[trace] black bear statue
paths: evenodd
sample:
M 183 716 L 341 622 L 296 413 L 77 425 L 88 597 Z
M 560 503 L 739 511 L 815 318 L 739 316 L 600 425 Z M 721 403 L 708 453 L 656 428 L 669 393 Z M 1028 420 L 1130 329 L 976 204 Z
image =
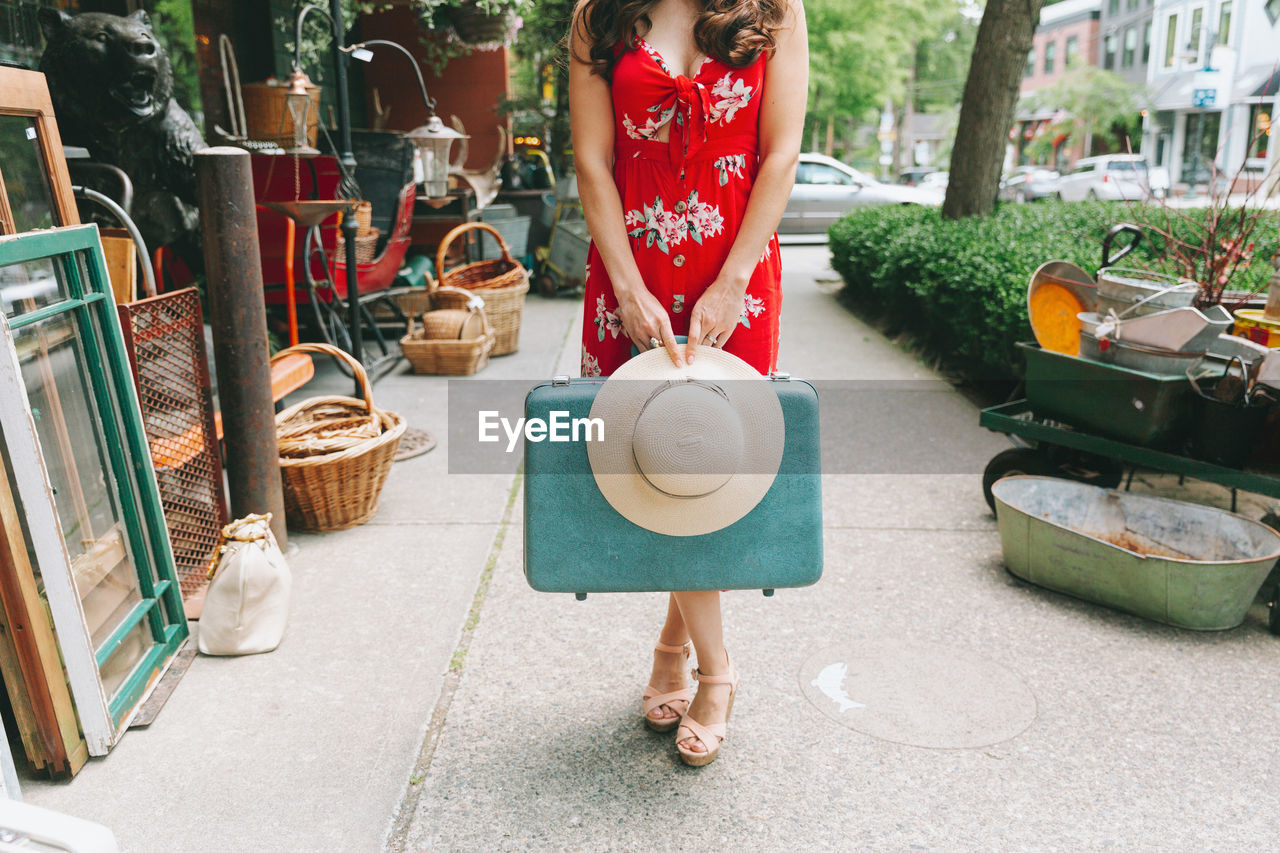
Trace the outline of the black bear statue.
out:
M 141 10 L 125 17 L 99 13 L 70 14 L 51 8 L 40 8 L 39 21 L 47 43 L 38 67 L 46 76 L 63 143 L 88 149 L 93 159 L 120 167 L 131 178 L 135 192 L 132 214 L 149 249 L 172 245 L 189 264 L 202 265 L 193 154 L 207 145 L 188 113 L 173 99 L 173 77 L 169 59 L 156 38 L 147 13 Z

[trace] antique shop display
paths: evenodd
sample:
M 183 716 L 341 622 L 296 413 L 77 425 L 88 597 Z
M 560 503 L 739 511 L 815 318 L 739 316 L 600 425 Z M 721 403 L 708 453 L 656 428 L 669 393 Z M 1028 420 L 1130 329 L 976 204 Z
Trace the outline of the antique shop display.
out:
M 86 147 L 94 160 L 118 166 L 131 178 L 135 191 L 132 215 L 148 248 L 174 245 L 191 266 L 200 263 L 197 199 L 192 154 L 207 146 L 191 118 L 173 98 L 173 76 L 168 56 L 155 37 L 147 12 L 140 10 L 126 17 L 96 13 L 72 16 L 56 9 L 42 8 L 38 17 L 47 43 L 39 67 L 46 76 L 65 144 Z
M 5 309 L 0 325 L 0 428 L 20 514 L 25 517 L 35 571 L 42 580 L 89 754 L 104 755 L 119 737 L 130 716 L 188 634 L 159 493 L 96 228 L 76 226 L 0 238 L 0 287 Z

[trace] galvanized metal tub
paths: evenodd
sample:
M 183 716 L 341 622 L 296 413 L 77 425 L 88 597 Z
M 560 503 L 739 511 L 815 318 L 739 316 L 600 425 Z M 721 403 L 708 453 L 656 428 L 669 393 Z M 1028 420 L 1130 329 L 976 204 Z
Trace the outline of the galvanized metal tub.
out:
M 1192 305 L 1200 290 L 1194 282 L 1144 270 L 1113 267 L 1106 267 L 1098 271 L 1098 290 L 1097 313 L 1105 315 L 1112 311 L 1122 318 L 1135 317 L 1170 309 Z
M 1267 575 L 1280 556 L 1280 532 L 1231 512 L 1181 501 L 1126 493 L 1052 477 L 1012 476 L 999 480 L 992 488 L 1006 566 L 1011 573 L 1034 584 L 1171 625 L 1198 630 L 1222 630 L 1239 626 Z

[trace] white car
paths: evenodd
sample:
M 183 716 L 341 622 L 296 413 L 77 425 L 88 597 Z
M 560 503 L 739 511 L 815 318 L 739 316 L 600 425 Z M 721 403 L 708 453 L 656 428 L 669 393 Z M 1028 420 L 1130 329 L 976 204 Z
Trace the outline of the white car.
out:
M 799 157 L 795 183 L 778 228 L 779 234 L 802 234 L 825 233 L 829 226 L 854 207 L 869 204 L 911 204 L 931 206 L 940 206 L 945 194 L 933 189 L 882 183 L 836 159 L 815 153 L 802 153 Z
M 1058 179 L 1058 194 L 1063 201 L 1101 200 L 1117 200 L 1140 201 L 1159 192 L 1160 187 L 1152 187 L 1147 164 L 1142 155 L 1098 155 L 1078 160 L 1071 172 Z

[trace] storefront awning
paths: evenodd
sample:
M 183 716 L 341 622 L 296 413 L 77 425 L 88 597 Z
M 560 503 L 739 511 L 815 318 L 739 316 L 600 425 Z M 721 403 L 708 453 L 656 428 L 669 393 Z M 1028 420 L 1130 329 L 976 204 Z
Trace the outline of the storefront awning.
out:
M 1280 89 L 1280 65 L 1276 64 L 1255 66 L 1244 74 L 1238 87 L 1240 94 L 1248 99 L 1269 98 L 1275 96 Z
M 1156 86 L 1153 98 L 1155 109 L 1159 111 L 1167 111 L 1191 108 L 1194 83 L 1195 71 L 1183 71 L 1171 75 Z
M 1280 87 L 1280 65 L 1270 63 L 1256 65 L 1238 74 L 1232 82 L 1230 103 L 1248 103 L 1260 98 L 1274 97 Z M 1193 97 L 1198 71 L 1188 70 L 1169 75 L 1163 82 L 1156 85 L 1153 100 L 1156 111 L 1186 110 L 1194 108 Z M 1224 104 L 1219 104 L 1216 108 L 1221 109 Z

